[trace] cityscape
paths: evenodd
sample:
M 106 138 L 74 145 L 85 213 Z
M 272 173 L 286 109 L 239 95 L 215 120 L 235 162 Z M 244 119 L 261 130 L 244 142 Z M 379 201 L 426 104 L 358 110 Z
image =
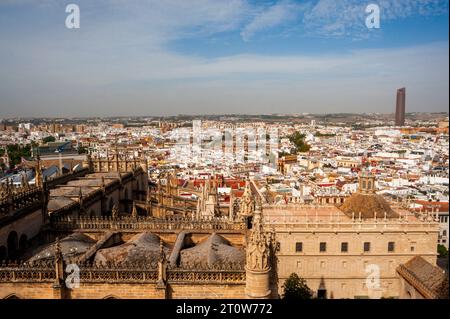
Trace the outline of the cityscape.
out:
M 449 165 L 448 62 L 448 1 L 398 2 L 410 5 L 404 16 L 382 1 L 361 5 L 345 0 L 343 8 L 329 1 L 268 1 L 263 4 L 244 1 L 203 1 L 201 13 L 180 2 L 147 2 L 159 15 L 151 15 L 155 30 L 148 39 L 141 33 L 141 2 L 118 8 L 108 1 L 105 11 L 122 18 L 115 42 L 99 25 L 110 26 L 109 16 L 83 1 L 70 5 L 49 1 L 42 5 L 0 3 L 0 17 L 22 18 L 30 13 L 47 12 L 42 27 L 56 39 L 73 36 L 57 49 L 48 38 L 42 38 L 43 46 L 30 41 L 25 48 L 16 41 L 27 37 L 28 25 L 12 24 L 10 35 L 0 30 L 0 38 L 14 58 L 1 53 L 0 100 L 0 299 L 255 299 L 292 301 L 303 299 L 448 299 Z M 357 19 L 344 21 L 331 35 L 319 12 L 354 8 Z M 283 49 L 294 24 L 311 32 L 297 40 L 312 44 L 307 54 L 295 45 Z M 209 315 L 210 307 L 190 308 L 185 304 L 177 313 Z M 405 35 L 402 43 L 391 44 L 392 32 Z M 407 27 L 425 30 L 415 37 L 406 31 Z M 259 313 L 270 313 L 272 305 L 263 303 Z M 143 47 L 149 56 L 149 69 L 141 57 Z M 346 56 L 342 45 L 361 52 Z M 61 56 L 66 56 L 74 65 L 62 66 Z M 165 22 L 165 13 L 180 20 Z M 381 27 L 375 22 L 381 5 Z M 100 58 L 95 53 L 117 50 Z M 394 19 L 403 19 L 405 26 L 396 25 Z M 321 56 L 315 49 L 334 55 Z M 51 31 L 59 23 L 64 30 Z M 59 12 L 61 22 L 52 18 Z

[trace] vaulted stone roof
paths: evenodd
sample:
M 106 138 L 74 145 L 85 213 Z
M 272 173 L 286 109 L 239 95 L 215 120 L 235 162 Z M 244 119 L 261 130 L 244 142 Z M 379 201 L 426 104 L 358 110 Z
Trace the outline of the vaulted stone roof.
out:
M 109 262 L 120 263 L 138 263 L 142 262 L 151 263 L 157 262 L 160 254 L 160 237 L 149 232 L 144 232 L 134 236 L 127 242 L 118 246 L 101 249 L 96 253 L 94 260 L 95 263 L 103 263 L 105 264 Z M 164 250 L 167 259 L 170 250 L 168 246 L 164 243 Z
M 435 298 L 444 299 L 448 299 L 449 295 L 448 274 L 444 273 L 443 269 L 433 265 L 420 256 L 416 256 L 403 265 L 402 269 L 405 270 L 414 278 L 413 282 L 409 282 L 414 286 L 423 285 Z M 415 287 L 418 288 L 419 292 L 421 287 Z
M 60 246 L 62 254 L 65 259 L 79 256 L 87 252 L 88 249 L 96 243 L 96 241 L 88 236 L 84 234 L 78 233 L 74 233 L 60 240 Z M 45 260 L 49 260 L 54 258 L 56 249 L 56 242 L 50 244 L 43 248 L 41 247 L 37 249 L 38 252 L 33 255 L 29 260 L 31 262 Z
M 193 247 L 185 249 L 180 252 L 180 262 L 181 266 L 190 265 L 199 265 L 199 267 L 212 267 L 217 265 L 230 263 L 237 264 L 245 264 L 245 250 L 234 247 L 223 237 L 215 233 L 213 233 L 207 238 Z

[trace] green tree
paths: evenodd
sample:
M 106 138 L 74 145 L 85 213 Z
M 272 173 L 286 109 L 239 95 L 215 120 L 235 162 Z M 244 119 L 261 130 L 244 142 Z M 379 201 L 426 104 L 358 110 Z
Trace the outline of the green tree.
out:
M 10 162 L 10 166 L 13 168 L 16 164 L 20 163 L 22 157 L 30 157 L 31 155 L 31 146 L 30 144 L 24 145 L 26 146 L 19 144 L 13 144 L 7 146 L 8 154 Z M 4 150 L 3 153 L 4 155 Z
M 50 142 L 55 142 L 56 140 L 56 138 L 52 136 L 48 136 L 44 138 L 43 138 L 42 142 L 44 143 L 42 144 L 46 144 Z
M 88 153 L 88 151 L 86 147 L 81 146 L 79 147 L 78 148 L 78 154 L 84 154 Z
M 288 278 L 283 285 L 283 299 L 290 300 L 311 299 L 313 295 L 311 289 L 307 285 L 305 280 L 297 275 L 296 273 L 292 273 Z
M 296 148 L 296 152 L 307 152 L 310 150 L 310 146 L 304 141 L 305 135 L 306 134 L 302 134 L 298 131 L 289 136 L 289 140 L 294 144 Z
M 438 244 L 437 251 L 439 255 L 439 258 L 446 258 L 448 255 L 448 251 L 446 247 L 444 245 Z

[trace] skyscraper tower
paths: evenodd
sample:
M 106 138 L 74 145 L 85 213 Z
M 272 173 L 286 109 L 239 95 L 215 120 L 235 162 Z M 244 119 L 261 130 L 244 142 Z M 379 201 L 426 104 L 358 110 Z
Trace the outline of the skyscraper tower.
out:
M 397 90 L 396 106 L 395 125 L 398 126 L 404 126 L 405 122 L 405 106 L 406 94 L 406 90 L 405 88 L 401 88 Z

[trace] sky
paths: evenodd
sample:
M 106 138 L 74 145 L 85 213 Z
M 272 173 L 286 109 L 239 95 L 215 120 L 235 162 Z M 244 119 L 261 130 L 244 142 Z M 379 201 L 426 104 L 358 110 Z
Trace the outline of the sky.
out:
M 269 114 L 394 112 L 396 89 L 406 87 L 406 112 L 448 112 L 449 100 L 449 19 L 448 0 L 285 0 L 273 1 L 237 0 L 67 0 L 0 0 L 0 118 L 16 117 L 147 116 L 159 116 L 183 114 Z M 80 12 L 80 29 L 66 28 L 66 6 L 71 3 L 78 5 Z M 366 25 L 366 6 L 376 4 L 380 9 L 380 28 L 369 29 Z

